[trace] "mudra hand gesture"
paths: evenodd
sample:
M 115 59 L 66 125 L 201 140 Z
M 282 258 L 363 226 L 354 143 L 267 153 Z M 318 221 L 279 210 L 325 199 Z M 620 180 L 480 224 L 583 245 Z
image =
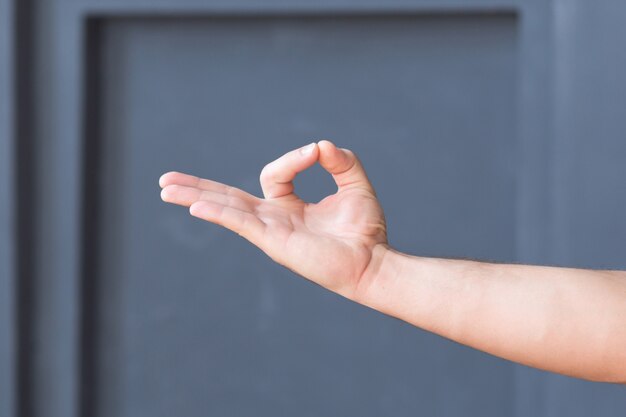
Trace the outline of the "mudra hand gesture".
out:
M 339 148 L 329 141 L 324 140 L 289 152 L 264 167 L 259 176 L 265 198 L 259 198 L 240 189 L 209 180 L 175 172 L 166 173 L 160 178 L 161 196 L 164 201 L 189 207 L 191 215 L 223 226 L 242 236 L 261 249 L 274 260 L 301 275 L 331 290 L 350 298 L 355 298 L 365 282 L 368 269 L 376 265 L 377 246 L 386 247 L 387 240 L 384 216 L 373 189 L 360 162 L 352 151 Z M 338 191 L 315 204 L 305 202 L 296 195 L 293 183 L 295 176 L 318 162 L 334 177 Z
M 164 174 L 160 180 L 163 201 L 188 206 L 192 215 L 223 226 L 239 234 L 257 246 L 276 261 L 305 277 L 350 299 L 456 341 L 516 362 L 559 373 L 599 381 L 626 383 L 626 271 L 601 271 L 521 265 L 492 264 L 469 261 L 416 257 L 397 252 L 388 246 L 384 216 L 373 189 L 360 162 L 353 152 L 339 148 L 329 141 L 321 141 L 287 153 L 264 168 L 260 177 L 264 198 L 259 198 L 239 189 L 213 181 L 175 172 Z M 317 163 L 332 175 L 338 187 L 337 192 L 314 204 L 304 202 L 295 193 L 293 181 L 297 174 Z

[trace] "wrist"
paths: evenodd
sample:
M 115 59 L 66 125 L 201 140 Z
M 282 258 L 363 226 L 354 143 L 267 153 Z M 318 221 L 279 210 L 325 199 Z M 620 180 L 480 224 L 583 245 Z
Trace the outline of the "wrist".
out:
M 363 272 L 359 280 L 352 299 L 359 303 L 383 312 L 385 294 L 389 292 L 392 287 L 396 286 L 402 269 L 403 259 L 405 255 L 393 249 L 387 244 L 377 244 L 372 251 L 372 256 L 368 265 Z
M 361 304 L 429 331 L 448 337 L 455 322 L 455 307 L 450 303 L 451 295 L 458 292 L 457 273 L 466 266 L 461 265 L 451 269 L 453 261 L 412 256 L 397 251 L 387 245 L 379 245 L 373 252 L 372 259 L 361 278 L 353 300 Z

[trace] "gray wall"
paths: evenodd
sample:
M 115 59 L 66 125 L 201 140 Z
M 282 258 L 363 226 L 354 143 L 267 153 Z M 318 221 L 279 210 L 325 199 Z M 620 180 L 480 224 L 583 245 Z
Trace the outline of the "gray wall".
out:
M 588 267 L 626 268 L 626 186 L 626 79 L 626 55 L 621 47 L 626 7 L 622 2 L 477 0 L 467 1 L 394 1 L 265 2 L 262 6 L 248 1 L 1 1 L 0 35 L 1 132 L 0 269 L 0 416 L 340 415 L 517 416 L 613 416 L 626 407 L 625 388 L 580 381 L 525 368 L 464 347 L 357 305 L 294 276 L 234 234 L 188 216 L 184 209 L 160 203 L 157 178 L 171 168 L 223 181 L 259 195 L 258 174 L 263 165 L 286 150 L 327 137 L 359 153 L 386 209 L 391 244 L 413 254 Z M 296 179 L 302 196 L 313 201 L 334 190 L 330 179 L 316 168 Z

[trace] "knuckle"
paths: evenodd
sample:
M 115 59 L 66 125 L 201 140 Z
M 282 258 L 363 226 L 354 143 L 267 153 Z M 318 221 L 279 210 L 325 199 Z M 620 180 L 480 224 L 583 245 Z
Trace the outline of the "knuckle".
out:
M 226 196 L 232 197 L 236 197 L 238 194 L 238 189 L 234 187 L 227 186 L 224 190 Z
M 239 199 L 231 195 L 227 195 L 225 199 L 227 205 L 233 207 L 238 207 L 239 205 Z

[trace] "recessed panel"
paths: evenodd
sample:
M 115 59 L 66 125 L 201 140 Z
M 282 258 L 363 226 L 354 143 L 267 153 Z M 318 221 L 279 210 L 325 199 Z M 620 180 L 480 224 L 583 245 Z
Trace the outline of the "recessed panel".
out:
M 109 20 L 102 23 L 96 39 L 98 59 L 97 152 L 98 245 L 96 282 L 94 375 L 91 388 L 98 416 L 138 416 L 277 415 L 406 416 L 501 416 L 513 413 L 513 365 L 440 338 L 331 294 L 277 265 L 237 235 L 190 217 L 185 209 L 161 203 L 157 181 L 162 172 L 178 170 L 232 184 L 259 195 L 258 175 L 264 165 L 290 149 L 327 137 L 359 154 L 376 188 L 387 215 L 390 243 L 398 249 L 420 255 L 472 257 L 514 261 L 516 184 L 515 97 L 516 22 L 514 15 L 489 15 L 278 17 Z M 317 167 L 297 178 L 298 193 L 312 202 L 335 190 L 330 178 Z

